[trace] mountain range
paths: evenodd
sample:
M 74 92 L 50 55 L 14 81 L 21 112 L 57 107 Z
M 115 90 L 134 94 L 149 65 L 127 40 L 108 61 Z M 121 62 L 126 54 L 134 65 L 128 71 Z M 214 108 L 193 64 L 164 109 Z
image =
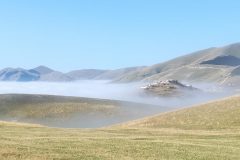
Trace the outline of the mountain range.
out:
M 240 43 L 236 43 L 222 47 L 214 47 L 202 50 L 173 59 L 166 62 L 160 63 L 150 66 L 145 67 L 145 66 L 125 68 L 114 70 L 106 70 L 90 69 L 76 70 L 65 73 L 53 70 L 49 68 L 44 66 L 40 66 L 29 70 L 21 68 L 6 68 L 0 71 L 0 80 L 3 81 L 65 81 L 88 80 L 111 80 L 114 82 L 133 82 L 137 81 L 152 82 L 158 80 L 163 80 L 174 79 L 182 81 L 195 82 L 212 82 L 221 84 L 232 85 L 237 84 L 240 80 Z
M 117 79 L 124 75 L 143 68 L 144 67 L 136 67 L 126 68 L 114 70 L 103 70 L 91 69 L 75 70 L 67 73 L 63 73 L 59 71 L 56 71 L 45 66 L 39 66 L 37 67 L 32 69 L 14 68 L 6 68 L 1 70 L 0 73 L 0 81 L 18 81 L 22 82 L 31 81 L 43 81 L 58 82 L 82 80 L 94 80 L 92 79 L 99 80 L 110 80 Z

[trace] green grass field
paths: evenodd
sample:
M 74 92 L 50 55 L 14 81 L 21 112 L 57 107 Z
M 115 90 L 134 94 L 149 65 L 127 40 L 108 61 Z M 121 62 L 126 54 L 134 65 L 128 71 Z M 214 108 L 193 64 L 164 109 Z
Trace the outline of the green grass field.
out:
M 94 160 L 103 159 L 110 160 L 114 159 L 133 160 L 131 159 L 143 160 L 147 159 L 152 160 L 240 160 L 240 122 L 239 118 L 240 104 L 240 97 L 233 97 L 222 101 L 212 102 L 204 105 L 196 106 L 192 108 L 171 112 L 148 118 L 106 128 L 96 129 L 70 129 L 50 128 L 42 126 L 4 122 L 0 122 L 0 159 L 44 160 L 53 159 L 85 159 Z

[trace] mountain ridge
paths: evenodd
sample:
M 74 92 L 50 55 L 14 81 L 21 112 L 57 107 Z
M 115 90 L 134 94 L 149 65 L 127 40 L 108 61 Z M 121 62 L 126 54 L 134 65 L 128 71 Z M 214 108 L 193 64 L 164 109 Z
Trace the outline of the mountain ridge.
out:
M 75 70 L 65 73 L 51 69 L 51 68 L 42 65 L 32 69 L 14 68 L 9 67 L 4 69 L 0 70 L 0 81 L 39 81 L 60 82 L 74 81 L 81 80 L 113 80 L 133 71 L 143 68 L 143 66 L 137 67 L 122 68 L 113 70 L 90 69 L 85 69 Z
M 115 81 L 118 82 L 125 82 L 144 81 L 148 81 L 146 82 L 160 80 L 175 79 L 183 81 L 194 82 L 204 82 L 225 83 L 225 85 L 231 85 L 232 78 L 231 73 L 234 69 L 240 65 L 240 43 L 236 43 L 222 47 L 214 47 L 202 50 L 178 57 L 168 61 L 161 63 L 159 63 L 131 73 L 120 78 Z M 236 78 L 240 80 L 240 77 L 234 77 Z
M 213 47 L 201 50 L 172 59 L 165 62 L 160 63 L 149 66 L 142 66 L 123 68 L 112 70 L 90 69 L 85 69 L 75 70 L 65 73 L 60 72 L 49 68 L 45 66 L 39 66 L 35 68 L 29 70 L 20 68 L 6 68 L 0 71 L 0 81 L 58 81 L 64 81 L 91 80 L 110 80 L 116 83 L 126 83 L 139 81 L 146 82 L 152 82 L 162 80 L 174 79 L 182 81 L 193 82 L 207 82 L 216 83 L 226 85 L 238 85 L 240 82 L 240 75 L 238 72 L 240 65 L 240 43 L 235 43 L 226 46 L 220 47 Z

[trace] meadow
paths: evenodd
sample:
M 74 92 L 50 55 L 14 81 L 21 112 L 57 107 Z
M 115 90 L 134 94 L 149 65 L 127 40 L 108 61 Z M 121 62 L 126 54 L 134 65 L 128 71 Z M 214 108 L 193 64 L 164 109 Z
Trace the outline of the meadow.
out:
M 87 159 L 92 160 L 105 159 L 109 160 L 114 159 L 133 160 L 131 159 L 145 160 L 147 159 L 152 160 L 156 159 L 165 160 L 236 160 L 240 159 L 240 123 L 238 114 L 240 110 L 240 97 L 234 97 L 223 100 L 209 103 L 194 107 L 171 112 L 126 123 L 103 128 L 93 129 L 73 129 L 51 128 L 39 125 L 27 124 L 8 122 L 0 122 L 0 159 L 7 160 L 17 159 L 28 160 L 65 159 Z M 198 121 L 194 122 L 197 114 Z M 212 114 L 213 109 L 216 113 Z

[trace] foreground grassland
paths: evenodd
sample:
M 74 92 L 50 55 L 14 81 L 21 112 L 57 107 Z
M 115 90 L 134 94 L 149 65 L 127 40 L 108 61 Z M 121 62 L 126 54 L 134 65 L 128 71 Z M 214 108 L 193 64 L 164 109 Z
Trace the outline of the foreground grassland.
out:
M 200 105 L 188 108 L 170 112 L 162 113 L 156 116 L 149 117 L 142 119 L 123 124 L 121 127 L 148 128 L 167 128 L 190 129 L 202 129 L 206 130 L 219 129 L 240 129 L 240 96 L 232 97 L 217 101 L 215 101 Z
M 0 159 L 44 160 L 45 159 L 88 159 L 92 160 L 105 159 L 118 159 L 133 160 L 131 159 L 143 160 L 147 159 L 152 160 L 215 160 L 240 160 L 240 123 L 239 119 L 240 101 L 239 97 L 232 98 L 195 107 L 174 112 L 167 113 L 137 121 L 102 129 L 66 129 L 50 128 L 25 124 L 19 124 L 4 122 L 0 122 Z M 213 109 L 216 113 L 214 114 Z

